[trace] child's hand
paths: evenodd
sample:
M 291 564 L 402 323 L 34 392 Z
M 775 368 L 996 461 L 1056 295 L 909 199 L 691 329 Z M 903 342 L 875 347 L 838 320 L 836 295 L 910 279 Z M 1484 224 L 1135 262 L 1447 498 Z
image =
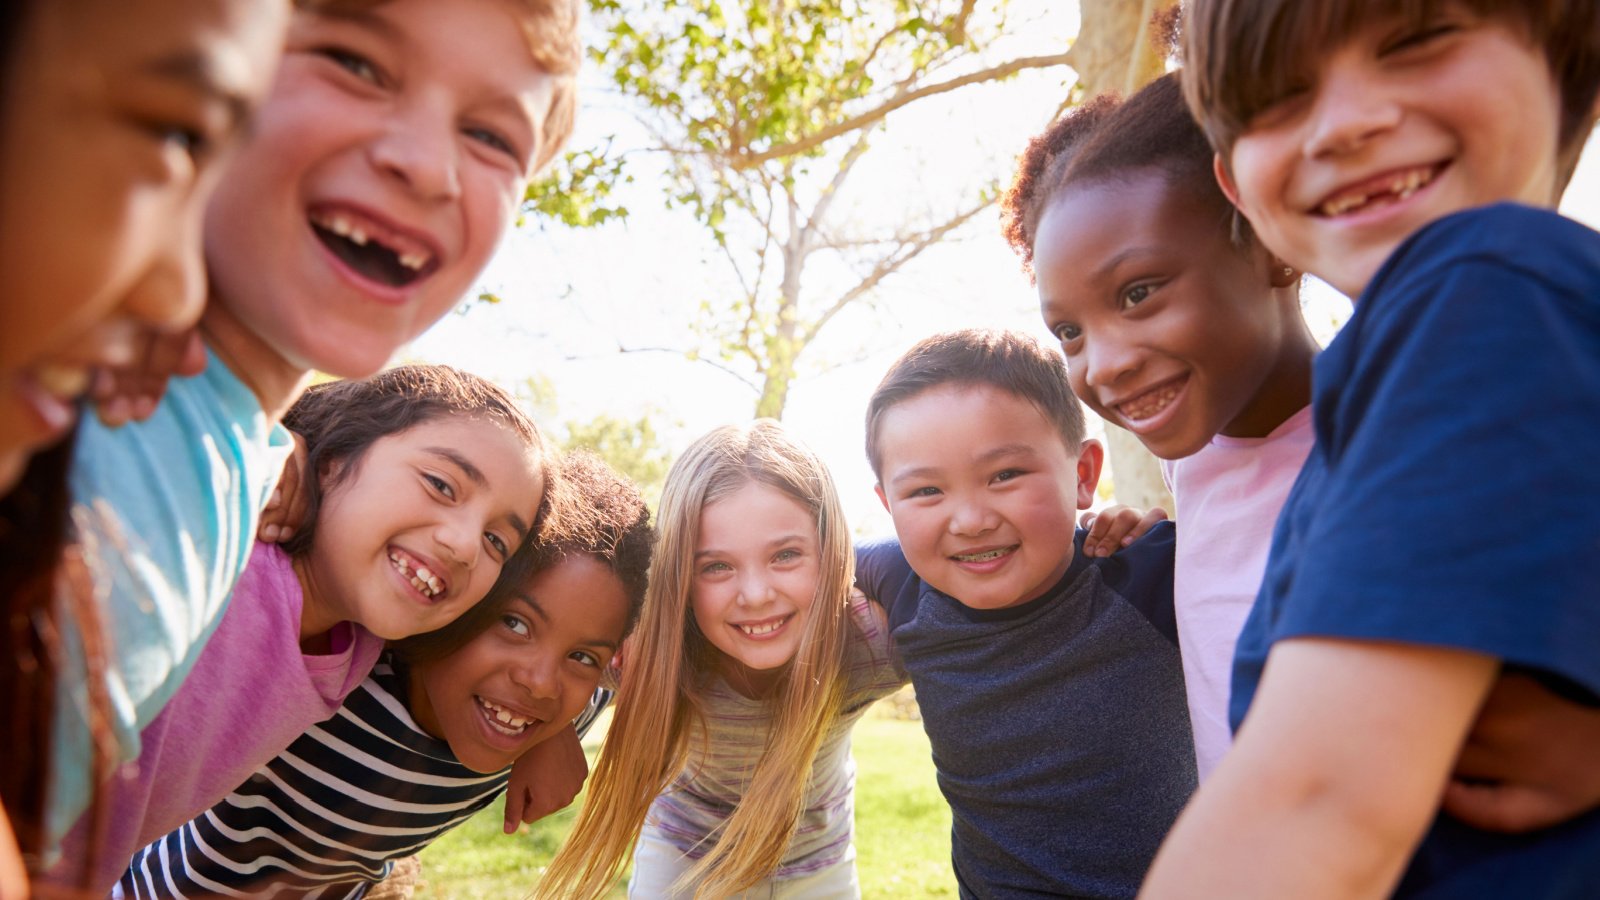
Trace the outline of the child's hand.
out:
M 537 744 L 522 755 L 514 764 L 509 781 L 505 808 L 504 833 L 513 834 L 520 823 L 532 823 L 571 804 L 581 789 L 588 773 L 587 762 L 575 730 L 570 724 L 558 734 Z
M 1166 511 L 1158 506 L 1146 512 L 1127 506 L 1116 505 L 1108 508 L 1099 513 L 1087 512 L 1082 515 L 1079 525 L 1088 530 L 1083 546 L 1085 555 L 1091 557 L 1108 557 L 1120 549 L 1129 545 L 1149 531 L 1155 524 L 1168 518 Z
M 294 441 L 293 451 L 286 461 L 277 485 L 262 514 L 262 520 L 258 532 L 259 541 L 279 543 L 289 540 L 298 526 L 305 521 L 307 500 L 306 492 L 301 489 L 304 482 L 308 451 L 304 440 L 300 435 L 291 433 Z
M 119 427 L 131 421 L 143 421 L 153 413 L 164 394 L 169 380 L 174 376 L 193 376 L 203 371 L 206 361 L 204 345 L 196 328 L 173 334 L 152 332 L 141 338 L 141 348 L 130 365 L 100 369 L 91 383 L 88 397 L 101 421 L 109 427 Z
M 1531 676 L 1512 673 L 1499 678 L 1469 735 L 1443 799 L 1443 810 L 1475 827 L 1498 832 L 1524 832 L 1558 824 L 1600 805 L 1600 767 L 1594 763 L 1600 756 L 1600 710 L 1563 699 Z

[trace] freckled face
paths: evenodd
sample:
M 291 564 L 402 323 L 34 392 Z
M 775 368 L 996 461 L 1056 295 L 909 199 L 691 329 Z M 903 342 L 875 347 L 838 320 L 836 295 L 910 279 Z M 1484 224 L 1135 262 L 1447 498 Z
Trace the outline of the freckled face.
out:
M 726 670 L 748 686 L 770 683 L 795 655 L 815 598 L 820 568 L 820 555 L 816 521 L 808 509 L 795 499 L 770 485 L 753 482 L 705 506 L 701 512 L 690 599 L 695 624 L 722 655 Z
M 315 369 L 347 377 L 365 377 L 381 368 L 394 352 L 463 300 L 516 215 L 532 162 L 537 158 L 556 81 L 534 63 L 515 4 L 500 0 L 391 0 L 355 9 L 295 11 L 282 68 L 237 167 L 250 176 L 230 179 L 220 186 L 207 221 L 206 247 L 218 299 L 207 314 L 233 319 L 292 371 Z

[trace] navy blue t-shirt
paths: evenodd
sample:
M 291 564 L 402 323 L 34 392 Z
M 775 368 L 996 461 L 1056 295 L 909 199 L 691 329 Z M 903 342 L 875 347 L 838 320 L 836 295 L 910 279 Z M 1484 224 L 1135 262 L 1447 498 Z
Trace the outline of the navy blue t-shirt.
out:
M 886 607 L 895 648 L 916 690 L 941 789 L 952 810 L 952 864 L 962 897 L 986 900 L 1053 897 L 1132 898 L 1158 846 L 1196 784 L 1196 771 L 1172 607 L 1174 528 L 1163 522 L 1143 538 L 1108 559 L 1088 559 L 1077 551 L 1067 573 L 1045 595 L 1005 609 L 971 609 L 919 579 L 893 539 L 858 547 L 857 579 L 863 591 Z
M 1587 703 L 1600 697 L 1600 235 L 1553 212 L 1501 204 L 1445 217 L 1406 240 L 1376 275 L 1346 327 L 1315 363 L 1313 409 L 1316 443 L 1280 515 L 1260 596 L 1239 638 L 1230 715 L 1236 729 L 1255 693 L 1269 649 L 1278 640 L 1306 636 L 1410 643 L 1473 650 L 1542 676 Z M 1559 827 L 1519 837 L 1479 832 L 1441 815 L 1413 861 L 1396 895 L 1438 897 L 1600 897 L 1600 811 Z

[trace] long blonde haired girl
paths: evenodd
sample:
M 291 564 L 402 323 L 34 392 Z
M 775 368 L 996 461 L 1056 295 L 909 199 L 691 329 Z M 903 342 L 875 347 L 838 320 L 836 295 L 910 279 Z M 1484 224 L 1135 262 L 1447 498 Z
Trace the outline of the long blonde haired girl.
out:
M 632 891 L 637 897 L 692 892 L 695 897 L 726 897 L 770 881 L 775 893 L 856 894 L 851 836 L 853 766 L 848 753 L 848 729 L 872 701 L 897 689 L 903 678 L 890 661 L 883 612 L 862 598 L 850 599 L 854 556 L 834 485 L 821 461 L 768 419 L 745 428 L 722 427 L 694 442 L 669 471 L 659 514 L 659 538 L 641 619 L 625 658 L 615 714 L 576 827 L 537 888 L 539 897 L 597 897 L 611 885 L 638 841 Z

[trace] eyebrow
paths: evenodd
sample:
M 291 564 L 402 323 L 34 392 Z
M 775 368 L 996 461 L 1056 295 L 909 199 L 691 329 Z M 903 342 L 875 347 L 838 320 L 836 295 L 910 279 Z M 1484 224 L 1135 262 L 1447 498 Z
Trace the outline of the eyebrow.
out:
M 515 596 L 515 600 L 519 601 L 529 608 L 534 615 L 542 622 L 547 625 L 551 622 L 551 617 L 542 607 L 532 595 L 525 592 L 518 592 Z M 620 642 L 604 639 L 586 639 L 580 643 L 592 646 L 609 648 L 614 652 L 618 647 Z
M 485 490 L 493 490 L 487 478 L 478 467 L 454 448 L 446 447 L 425 447 L 422 451 L 445 460 L 459 468 L 468 479 Z M 519 515 L 512 513 L 508 518 L 521 537 L 525 537 L 529 531 L 528 525 Z
M 1014 442 L 993 447 L 978 456 L 972 461 L 977 464 L 989 463 L 1002 458 L 1013 456 L 1033 456 L 1036 451 L 1032 445 L 1019 442 Z M 888 481 L 893 486 L 907 480 L 929 478 L 941 472 L 939 466 L 922 466 L 893 473 Z
M 1153 246 L 1136 246 L 1114 254 L 1099 265 L 1090 270 L 1089 274 L 1091 279 L 1098 280 L 1103 278 L 1130 259 L 1143 256 L 1156 256 L 1161 252 L 1160 248 Z
M 221 103 L 226 109 L 230 128 L 249 119 L 254 105 L 240 81 L 240 73 L 223 64 L 218 54 L 192 50 L 184 50 L 156 58 L 143 67 L 145 71 L 158 77 L 180 82 Z

